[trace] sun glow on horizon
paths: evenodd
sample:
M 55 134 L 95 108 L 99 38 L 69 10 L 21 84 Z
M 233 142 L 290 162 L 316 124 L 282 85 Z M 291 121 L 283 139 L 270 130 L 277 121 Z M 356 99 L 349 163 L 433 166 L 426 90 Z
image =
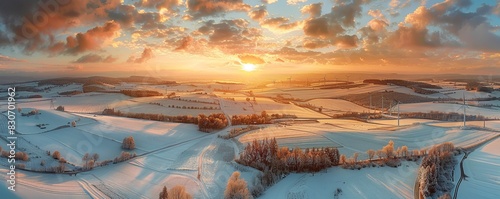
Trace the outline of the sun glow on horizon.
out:
M 245 63 L 247 64 L 242 64 L 242 70 L 247 71 L 245 72 L 250 72 L 255 70 L 256 68 L 257 67 L 253 64 Z

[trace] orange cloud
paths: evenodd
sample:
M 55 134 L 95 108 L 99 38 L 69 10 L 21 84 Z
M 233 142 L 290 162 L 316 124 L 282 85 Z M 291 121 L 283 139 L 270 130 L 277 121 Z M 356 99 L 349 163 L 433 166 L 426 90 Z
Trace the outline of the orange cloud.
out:
M 321 11 L 323 3 L 319 2 L 321 3 L 318 3 L 307 5 L 301 8 L 301 13 L 305 14 L 309 14 L 310 18 L 313 18 L 321 16 Z
M 266 62 L 263 59 L 255 55 L 248 54 L 244 54 L 242 55 L 238 55 L 238 57 L 243 64 L 263 64 Z
M 79 33 L 74 36 L 67 37 L 66 42 L 66 48 L 67 48 L 66 52 L 72 54 L 77 54 L 88 51 L 100 49 L 103 44 L 104 43 L 115 38 L 120 30 L 120 25 L 113 21 L 109 21 L 102 26 L 98 26 L 92 29 L 91 29 L 84 33 Z

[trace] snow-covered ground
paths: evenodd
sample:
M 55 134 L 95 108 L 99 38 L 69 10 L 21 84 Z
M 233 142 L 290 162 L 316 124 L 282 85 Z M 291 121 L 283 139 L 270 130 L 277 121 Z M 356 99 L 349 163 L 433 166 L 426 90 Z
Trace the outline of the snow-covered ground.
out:
M 314 174 L 291 174 L 264 192 L 260 199 L 320 198 L 358 198 L 368 199 L 407 198 L 413 198 L 414 193 L 413 190 L 419 164 L 412 162 L 403 161 L 401 166 L 397 168 L 384 167 L 376 168 L 366 168 L 359 170 L 349 170 L 338 167 L 331 168 Z M 342 191 L 337 197 L 334 196 L 337 189 Z
M 498 138 L 473 151 L 464 162 L 464 171 L 467 176 L 462 182 L 458 191 L 458 198 L 497 198 L 500 194 L 500 171 L 499 173 L 500 165 L 500 140 Z

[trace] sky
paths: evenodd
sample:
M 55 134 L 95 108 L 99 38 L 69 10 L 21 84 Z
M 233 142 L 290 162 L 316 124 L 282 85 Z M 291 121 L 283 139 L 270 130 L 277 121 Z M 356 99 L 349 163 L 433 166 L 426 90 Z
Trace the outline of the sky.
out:
M 492 0 L 346 0 L 181 0 L 22 0 L 10 1 L 2 0 L 0 4 L 0 75 L 37 76 L 80 76 L 101 75 L 118 76 L 141 75 L 176 76 L 192 77 L 199 76 L 220 76 L 243 77 L 263 75 L 341 72 L 361 72 L 415 74 L 489 74 L 500 75 L 500 2 Z

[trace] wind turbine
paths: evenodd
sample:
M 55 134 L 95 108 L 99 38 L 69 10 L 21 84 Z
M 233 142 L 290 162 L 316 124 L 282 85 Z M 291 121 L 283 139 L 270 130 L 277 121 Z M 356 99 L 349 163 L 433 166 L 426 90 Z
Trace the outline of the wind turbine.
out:
M 392 111 L 394 108 L 392 105 L 394 101 L 396 102 L 396 105 L 394 106 L 397 106 L 397 113 L 398 111 L 397 116 L 398 122 L 398 126 L 400 126 L 400 101 L 396 100 L 394 100 L 392 101 L 391 102 L 391 108 L 389 109 L 391 114 L 392 112 Z

